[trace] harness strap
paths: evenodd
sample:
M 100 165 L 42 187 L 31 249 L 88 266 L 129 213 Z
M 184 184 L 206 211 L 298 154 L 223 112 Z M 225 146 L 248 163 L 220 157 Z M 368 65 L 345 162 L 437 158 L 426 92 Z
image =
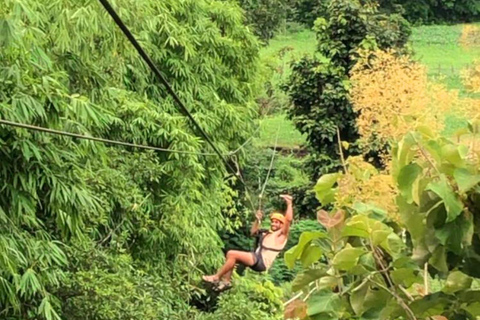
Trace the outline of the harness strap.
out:
M 264 230 L 260 230 L 259 235 L 258 237 L 257 235 L 257 240 L 256 247 L 255 251 L 256 251 L 260 248 L 262 250 L 266 250 L 275 252 L 279 252 L 283 251 L 283 247 L 282 249 L 276 249 L 267 247 L 263 245 L 263 241 L 265 237 L 265 233 L 268 233 L 268 230 L 262 229 Z
M 276 252 L 280 252 L 284 250 L 282 249 L 277 249 L 266 247 L 261 244 L 260 247 L 263 250 L 267 250 Z

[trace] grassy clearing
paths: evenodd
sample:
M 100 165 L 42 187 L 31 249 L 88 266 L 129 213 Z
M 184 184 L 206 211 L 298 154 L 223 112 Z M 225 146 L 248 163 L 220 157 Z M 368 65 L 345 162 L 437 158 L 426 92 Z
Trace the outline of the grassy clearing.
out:
M 285 57 L 286 60 L 290 60 L 292 58 L 296 58 L 308 54 L 313 54 L 316 48 L 316 43 L 315 34 L 312 30 L 305 29 L 298 32 L 288 32 L 277 36 L 270 41 L 269 45 L 262 50 L 261 53 L 262 56 L 268 56 L 276 54 L 277 52 L 286 47 L 292 49 Z
M 276 138 L 278 131 L 278 141 L 277 146 L 285 148 L 295 148 L 301 146 L 305 141 L 305 137 L 298 131 L 296 129 L 291 121 L 287 119 L 282 113 L 277 115 L 271 116 L 266 118 L 262 121 L 259 140 L 257 138 L 257 144 L 263 147 L 274 146 Z
M 269 45 L 261 50 L 261 55 L 263 59 L 276 59 L 276 63 L 285 71 L 281 76 L 277 75 L 278 79 L 271 79 L 276 85 L 287 79 L 290 72 L 289 63 L 299 59 L 303 56 L 313 54 L 316 48 L 315 32 L 305 29 L 297 32 L 289 32 L 279 35 L 270 41 Z M 285 148 L 295 148 L 300 146 L 305 143 L 305 136 L 298 132 L 291 121 L 282 114 L 278 114 L 264 118 L 262 121 L 262 127 L 260 132 L 260 136 L 257 140 L 257 144 L 264 147 L 274 146 L 278 128 L 280 128 L 278 140 L 278 146 Z M 278 52 L 288 47 L 288 49 L 283 57 L 279 57 Z
M 411 38 L 411 42 L 416 58 L 427 67 L 429 75 L 434 79 L 442 82 L 446 84 L 448 88 L 454 89 L 458 89 L 462 95 L 470 95 L 465 92 L 460 76 L 460 73 L 462 69 L 468 66 L 476 59 L 480 58 L 480 48 L 466 48 L 461 46 L 459 42 L 464 25 L 454 25 L 452 26 L 425 26 L 414 28 L 413 33 Z

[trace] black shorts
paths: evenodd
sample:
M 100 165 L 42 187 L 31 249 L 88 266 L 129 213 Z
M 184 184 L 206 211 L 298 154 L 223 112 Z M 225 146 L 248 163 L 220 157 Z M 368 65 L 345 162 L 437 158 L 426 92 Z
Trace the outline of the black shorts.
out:
M 252 254 L 254 258 L 254 264 L 251 266 L 250 267 L 251 269 L 257 272 L 262 272 L 266 271 L 266 267 L 263 260 L 261 253 L 252 252 Z

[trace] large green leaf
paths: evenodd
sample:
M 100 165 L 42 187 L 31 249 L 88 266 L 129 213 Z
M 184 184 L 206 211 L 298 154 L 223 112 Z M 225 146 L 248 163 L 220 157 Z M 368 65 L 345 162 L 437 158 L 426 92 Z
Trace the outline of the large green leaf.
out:
M 364 304 L 365 298 L 369 288 L 369 283 L 363 283 L 360 287 L 353 290 L 350 296 L 350 302 L 351 306 L 355 313 L 357 315 L 361 316 L 361 314 L 365 311 Z
M 335 198 L 336 189 L 332 189 L 334 185 L 342 174 L 336 173 L 332 174 L 326 174 L 321 177 L 317 182 L 314 188 L 316 195 L 317 199 L 321 202 L 322 205 L 327 205 L 333 202 Z
M 466 169 L 462 168 L 461 168 L 454 170 L 454 177 L 457 184 L 461 193 L 465 193 L 471 190 L 472 188 L 480 183 L 480 175 L 476 175 L 471 173 L 471 172 Z
M 336 254 L 331 263 L 338 269 L 347 271 L 353 268 L 358 262 L 360 256 L 367 252 L 362 248 L 357 248 L 351 247 L 348 243 L 347 246 Z
M 435 249 L 431 256 L 429 260 L 430 265 L 437 269 L 439 271 L 444 273 L 448 272 L 447 258 L 446 256 L 445 247 L 442 245 L 438 245 Z
M 453 271 L 448 275 L 447 280 L 443 288 L 442 287 L 442 292 L 449 294 L 455 293 L 463 290 L 468 289 L 471 287 L 473 279 L 460 271 Z
M 441 149 L 443 158 L 452 164 L 457 167 L 461 167 L 465 165 L 465 162 L 461 155 L 459 148 L 459 147 L 452 144 L 446 144 Z
M 453 301 L 450 297 L 440 292 L 425 296 L 421 299 L 411 302 L 409 306 L 414 313 L 418 318 L 422 318 L 434 316 L 443 314 L 444 311 L 449 309 Z
M 329 290 L 323 290 L 316 293 L 310 297 L 307 303 L 308 307 L 307 315 L 314 316 L 318 314 L 325 313 L 335 313 L 340 310 L 341 304 L 341 300 L 338 294 L 334 293 Z
M 434 140 L 430 140 L 425 143 L 426 142 L 422 142 L 422 145 L 429 153 L 434 159 L 437 163 L 439 165 L 441 165 L 443 159 L 442 158 L 442 147 L 439 143 L 439 142 Z
M 417 206 L 412 204 L 408 204 L 403 197 L 397 195 L 396 201 L 402 221 L 406 225 L 407 229 L 411 236 L 415 246 L 424 240 L 426 232 L 425 214 L 420 212 L 419 211 Z
M 354 216 L 348 221 L 342 231 L 342 236 L 344 237 L 355 236 L 363 238 L 369 238 L 370 236 L 370 231 L 371 231 L 369 226 L 371 223 L 369 218 L 364 216 Z
M 285 252 L 284 257 L 285 263 L 288 268 L 293 269 L 296 260 L 301 257 L 305 248 L 310 246 L 311 241 L 315 239 L 328 239 L 328 235 L 324 232 L 320 231 L 308 231 L 302 233 L 299 240 L 298 244 Z M 319 251 L 315 248 L 316 252 Z
M 292 283 L 292 289 L 294 292 L 298 291 L 302 289 L 312 282 L 326 275 L 326 270 L 322 269 L 308 269 L 302 271 L 298 273 Z
M 393 161 L 392 165 L 393 165 L 392 171 L 393 177 L 397 180 L 401 169 L 410 163 L 414 157 L 415 153 L 414 147 L 416 144 L 416 140 L 413 133 L 409 133 L 404 137 L 393 147 L 392 151 Z
M 368 204 L 361 202 L 356 201 L 352 206 L 352 210 L 353 209 L 358 212 L 358 213 L 367 215 L 372 218 L 378 220 L 383 220 L 387 216 L 387 212 L 384 210 L 373 204 Z
M 300 258 L 303 267 L 306 268 L 308 267 L 315 262 L 317 262 L 322 256 L 323 252 L 321 248 L 315 245 L 311 244 L 304 249 Z
M 447 211 L 447 217 L 446 221 L 449 222 L 453 221 L 459 215 L 460 215 L 463 209 L 463 204 L 458 198 L 456 194 L 450 186 L 447 181 L 445 175 L 441 175 L 439 182 L 431 182 L 426 188 L 434 192 L 442 199 L 444 204 Z
M 363 317 L 364 313 L 373 311 L 372 309 L 379 311 L 384 307 L 390 297 L 390 294 L 384 290 L 380 290 L 371 286 L 370 283 L 365 283 L 360 287 L 353 291 L 350 297 L 350 304 L 356 315 Z
M 415 283 L 422 283 L 423 279 L 419 274 L 418 270 L 417 270 L 410 268 L 402 268 L 391 271 L 391 275 L 392 279 L 396 285 L 402 285 L 407 288 L 411 286 Z
M 405 247 L 405 244 L 401 238 L 396 234 L 392 232 L 390 232 L 385 240 L 381 243 L 380 244 L 381 247 L 386 250 L 388 254 L 390 254 L 393 258 L 397 258 L 401 255 L 402 251 Z
M 435 230 L 435 235 L 439 240 L 441 244 L 445 246 L 451 251 L 456 253 L 460 253 L 462 249 L 463 245 L 467 245 L 471 243 L 471 241 L 473 234 L 473 226 L 472 221 L 468 220 L 464 216 L 460 216 L 455 220 L 446 224 L 438 230 Z
M 422 172 L 422 167 L 415 163 L 413 163 L 406 166 L 401 169 L 397 181 L 398 187 L 402 195 L 406 199 L 407 203 L 413 203 L 413 194 L 412 190 L 414 186 L 415 181 Z
M 355 236 L 370 239 L 373 245 L 382 247 L 391 253 L 393 253 L 392 247 L 395 247 L 395 251 L 398 251 L 398 241 L 396 241 L 397 237 L 393 234 L 393 230 L 389 227 L 380 221 L 362 215 L 358 215 L 351 218 L 346 224 L 342 231 L 342 236 L 344 237 Z
M 472 317 L 479 317 L 480 315 L 480 302 L 473 302 L 475 303 L 471 303 L 464 306 L 461 308 L 463 309 L 469 313 Z

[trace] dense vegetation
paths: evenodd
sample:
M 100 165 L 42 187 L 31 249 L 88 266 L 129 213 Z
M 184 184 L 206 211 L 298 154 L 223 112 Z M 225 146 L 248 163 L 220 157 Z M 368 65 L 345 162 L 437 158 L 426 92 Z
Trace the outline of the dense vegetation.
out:
M 299 243 L 285 254 L 286 264 L 292 268 L 295 261 L 300 260 L 304 268 L 291 285 L 294 291 L 304 290 L 303 300 L 298 300 L 289 311 L 303 319 L 355 319 L 359 317 L 369 319 L 475 319 L 479 316 L 480 278 L 478 271 L 480 238 L 478 224 L 480 199 L 479 183 L 478 116 L 480 101 L 458 97 L 458 93 L 428 83 L 425 68 L 392 52 L 364 52 L 352 72 L 354 109 L 360 113 L 357 123 L 362 141 L 378 139 L 389 144 L 392 150 L 384 155 L 386 170 L 378 170 L 358 157 L 350 157 L 342 161 L 342 170 L 321 176 L 315 188 L 319 199 L 324 205 L 331 204 L 333 208 L 330 213 L 324 210 L 318 211 L 318 221 L 327 231 L 304 232 L 300 237 Z M 451 139 L 441 134 L 448 110 L 471 120 Z
M 202 293 L 195 286 L 200 274 L 216 266 L 220 260 L 222 243 L 217 231 L 232 228 L 241 212 L 235 212 L 234 191 L 219 159 L 195 154 L 145 152 L 129 148 L 115 147 L 6 127 L 1 127 L 0 134 L 2 153 L 0 207 L 0 291 L 1 317 L 9 319 L 187 319 L 198 313 L 187 302 Z M 24 1 L 4 1 L 0 11 L 0 88 L 1 118 L 94 136 L 193 152 L 210 151 L 196 136 L 164 91 L 97 1 Z M 199 122 L 223 152 L 235 149 L 251 134 L 259 66 L 257 40 L 243 25 L 243 16 L 238 7 L 218 1 L 125 1 L 115 1 L 119 13 L 173 85 Z M 275 306 L 276 294 L 266 287 L 258 292 L 259 303 L 268 301 L 268 308 L 260 308 L 243 319 L 267 318 Z M 256 302 L 250 295 L 246 300 L 240 286 L 237 297 L 230 298 L 237 306 Z M 228 319 L 220 304 L 215 319 Z
M 425 23 L 429 24 L 434 23 L 465 22 L 478 21 L 480 18 L 480 7 L 478 1 L 474 0 L 442 0 L 438 1 L 422 0 L 381 0 L 379 2 L 383 9 L 392 11 L 402 12 L 409 21 L 417 23 Z

